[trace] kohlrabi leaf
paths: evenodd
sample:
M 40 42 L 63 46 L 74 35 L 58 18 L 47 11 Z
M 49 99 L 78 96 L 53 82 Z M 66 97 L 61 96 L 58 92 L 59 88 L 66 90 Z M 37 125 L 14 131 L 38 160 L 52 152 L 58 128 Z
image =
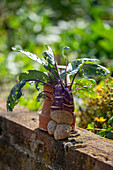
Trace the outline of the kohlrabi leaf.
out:
M 56 80 L 58 81 L 58 75 L 56 70 L 55 63 L 54 55 L 52 50 L 48 45 L 47 48 L 48 50 L 44 52 L 43 51 L 43 56 L 47 62 L 44 66 L 46 70 L 48 70 L 50 73 L 51 74 L 53 75 L 53 80 L 57 81 Z
M 92 77 L 101 76 L 105 76 L 109 74 L 111 72 L 107 71 L 109 70 L 104 67 L 100 65 L 94 64 L 84 64 L 82 68 L 83 75 L 85 75 L 87 77 Z
M 22 89 L 26 82 L 27 81 L 21 81 L 19 82 L 12 88 L 10 93 L 7 99 L 7 110 L 9 111 L 13 111 L 14 106 L 18 103 L 19 99 L 22 95 L 21 89 Z
M 42 92 L 40 92 L 37 97 L 37 102 L 41 101 L 40 100 L 40 99 L 44 99 L 48 96 L 46 95 Z
M 35 86 L 38 91 L 40 91 L 39 83 L 41 82 L 35 82 Z
M 84 89 L 80 88 L 82 89 L 78 89 L 73 92 L 73 94 L 79 97 L 80 98 L 89 97 L 93 98 L 97 98 L 97 94 L 92 90 L 88 90 Z
M 24 51 L 18 48 L 12 47 L 13 50 L 17 52 L 20 52 L 26 55 L 33 60 L 36 61 L 41 64 L 45 62 L 34 54 L 29 52 Z
M 96 81 L 94 79 L 90 79 L 80 78 L 82 79 L 78 79 L 78 80 L 75 84 L 74 86 L 73 84 L 74 88 L 78 88 L 77 87 L 79 88 L 82 87 L 87 89 L 88 90 L 92 90 L 96 85 Z
M 34 81 L 38 79 L 40 80 L 41 78 L 41 80 L 45 79 L 43 80 L 48 79 L 49 79 L 49 76 L 43 72 L 36 70 L 30 70 L 26 73 L 21 73 L 19 77 L 20 80 L 34 80 Z
M 69 49 L 69 47 L 65 46 L 64 48 L 63 46 L 62 52 L 63 58 L 64 56 L 66 66 L 65 71 L 65 77 L 64 78 L 66 86 L 67 84 L 67 59 L 65 53 L 65 51 Z
M 74 60 L 73 62 L 68 64 L 67 69 L 67 74 L 70 75 L 76 74 L 82 66 L 82 65 L 81 61 Z
M 100 60 L 96 59 L 84 58 L 80 58 L 82 59 L 77 59 L 77 61 L 81 61 L 82 63 L 89 64 L 94 64 L 98 62 Z
M 54 66 L 55 64 L 54 55 L 52 50 L 48 45 L 48 50 L 43 52 L 43 54 L 42 54 L 45 59 L 46 60 L 48 64 L 50 64 Z
M 61 72 L 60 70 L 60 75 L 61 79 L 65 80 L 65 68 L 62 68 Z
M 64 52 L 70 48 L 71 47 L 66 46 L 62 48 L 62 54 L 64 58 L 66 57 L 64 53 L 66 53 Z
M 51 77 L 44 73 L 40 71 L 34 70 L 29 70 L 28 73 L 21 73 L 19 77 L 20 80 L 32 81 L 41 82 L 41 83 L 49 86 L 53 88 L 54 88 L 54 85 L 51 83 L 49 83 L 54 81 L 50 79 L 52 78 Z M 38 89 L 38 86 L 37 87 Z
M 97 96 L 97 95 L 93 90 L 93 89 L 96 85 L 96 81 L 93 79 L 86 79 L 83 78 L 79 79 L 76 83 L 75 82 L 73 86 L 74 86 L 72 91 L 73 91 L 74 94 L 79 95 L 77 96 L 82 98 L 85 97 L 89 97 L 96 98 Z
M 84 58 L 82 59 L 77 59 L 68 64 L 67 69 L 67 74 L 72 75 L 73 75 L 80 71 L 80 70 L 84 64 L 93 64 L 97 62 L 98 61 L 100 60 L 94 59 Z M 62 77 L 65 72 L 65 69 L 64 72 L 61 73 L 61 75 Z
M 95 59 L 92 59 L 85 58 L 81 59 L 78 59 L 71 62 L 73 63 L 69 63 L 67 67 L 67 74 L 70 75 L 74 75 L 78 73 L 79 72 L 80 72 L 85 76 L 91 78 L 97 76 L 104 76 L 110 73 L 106 68 L 100 65 L 96 64 L 95 63 L 99 60 Z M 65 69 L 64 69 L 61 74 L 62 79 L 63 78 L 65 73 Z

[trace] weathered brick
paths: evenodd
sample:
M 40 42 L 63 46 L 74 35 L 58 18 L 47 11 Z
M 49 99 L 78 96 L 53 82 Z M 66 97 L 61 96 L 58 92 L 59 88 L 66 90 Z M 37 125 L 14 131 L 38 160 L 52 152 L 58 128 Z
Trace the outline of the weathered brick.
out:
M 38 129 L 38 113 L 31 112 L 23 106 L 18 105 L 12 113 L 8 114 L 5 108 L 5 101 L 0 98 L 0 170 L 47 170 L 51 169 L 56 170 L 99 170 L 113 170 L 113 141 L 101 137 L 81 128 L 77 127 L 75 131 L 72 132 L 68 139 L 57 141 L 51 136 L 46 132 L 44 132 Z

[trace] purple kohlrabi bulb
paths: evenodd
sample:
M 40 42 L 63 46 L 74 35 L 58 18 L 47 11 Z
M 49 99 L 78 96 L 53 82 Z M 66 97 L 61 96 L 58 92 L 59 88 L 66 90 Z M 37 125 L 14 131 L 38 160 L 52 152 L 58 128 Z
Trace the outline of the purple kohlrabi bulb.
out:
M 51 106 L 51 113 L 52 111 L 61 110 L 68 111 L 73 114 L 74 110 L 74 107 L 73 96 L 70 90 L 67 88 L 62 89 L 61 85 L 59 84 L 60 85 L 56 85 L 54 91 L 54 99 Z

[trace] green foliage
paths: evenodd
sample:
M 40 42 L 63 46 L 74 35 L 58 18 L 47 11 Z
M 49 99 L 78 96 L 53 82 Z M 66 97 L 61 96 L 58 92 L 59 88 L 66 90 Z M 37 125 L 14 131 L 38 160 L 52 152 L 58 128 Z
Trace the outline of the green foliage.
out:
M 80 98 L 89 97 L 89 96 L 93 98 L 96 98 L 97 96 L 97 95 L 93 90 L 93 89 L 96 85 L 96 81 L 93 79 L 87 79 L 81 78 L 83 79 L 78 79 L 78 80 L 74 85 L 74 93 L 72 93 Z
M 47 49 L 49 50 L 43 52 L 43 54 L 42 54 L 45 59 L 48 63 L 48 65 L 51 64 L 49 65 L 55 66 L 55 64 L 54 55 L 52 50 L 48 45 Z
M 96 71 L 100 70 L 99 74 L 102 74 L 102 70 L 101 68 L 102 66 L 92 64 L 98 61 L 97 59 L 93 59 L 83 58 L 81 59 L 77 59 L 68 64 L 67 69 L 67 74 L 72 75 L 77 73 L 78 72 L 83 71 L 84 74 L 86 74 L 86 76 L 90 76 L 93 71 L 96 75 L 94 75 L 91 77 L 98 76 L 96 72 Z M 87 74 L 88 70 L 90 70 L 92 71 L 88 73 L 90 74 Z M 105 74 L 105 70 L 105 69 L 103 66 L 103 70 Z M 62 75 L 65 71 L 63 69 Z M 109 73 L 107 72 L 106 72 L 107 75 Z M 108 71 L 107 69 L 106 71 Z
M 46 95 L 45 95 L 43 91 L 39 93 L 37 97 L 37 102 L 41 101 L 40 100 L 40 99 L 44 99 L 48 96 Z
M 108 123 L 109 125 L 113 126 L 113 116 L 109 119 Z
M 102 88 L 104 81 L 100 82 L 101 83 L 97 86 L 96 87 L 95 91 L 97 94 L 98 95 L 97 98 L 93 99 L 92 98 L 86 99 L 84 101 L 84 107 L 82 108 L 80 108 L 79 115 L 80 120 L 79 121 L 79 126 L 86 128 L 89 130 L 94 132 L 104 137 L 106 137 L 112 139 L 113 139 L 113 79 L 112 77 L 108 77 L 110 78 L 106 79 L 106 83 L 105 84 Z
M 73 1 L 69 0 L 57 2 L 56 0 L 51 2 L 50 0 L 45 2 L 42 0 L 34 0 L 30 3 L 24 0 L 23 1 L 19 1 L 6 1 L 0 2 L 0 87 L 3 87 L 4 82 L 14 81 L 16 75 L 23 71 L 28 70 L 35 69 L 40 66 L 33 63 L 32 61 L 28 62 L 28 60 L 20 54 L 18 55 L 17 53 L 11 52 L 11 48 L 16 45 L 21 49 L 21 47 L 28 51 L 37 55 L 42 54 L 43 45 L 46 44 L 53 46 L 52 48 L 55 50 L 55 56 L 59 64 L 64 64 L 64 59 L 59 56 L 61 47 L 65 46 L 65 45 L 69 46 L 72 50 L 67 57 L 67 61 L 70 62 L 75 59 L 80 58 L 98 58 L 103 65 L 111 68 L 112 73 L 113 57 L 113 46 L 112 44 L 113 38 L 112 34 L 113 30 L 113 18 L 112 5 L 111 0 L 106 1 L 106 0 L 93 1 L 81 0 Z
M 22 72 L 28 70 L 37 69 L 37 67 L 39 71 L 45 72 L 45 68 L 41 65 L 42 59 L 39 54 L 42 53 L 43 48 L 43 44 L 48 44 L 53 48 L 55 53 L 55 57 L 59 64 L 64 64 L 64 58 L 62 58 L 60 54 L 61 47 L 67 45 L 73 50 L 68 52 L 68 55 L 66 55 L 66 60 L 69 62 L 78 58 L 98 58 L 101 64 L 109 68 L 112 76 L 113 72 L 113 19 L 112 0 L 78 0 L 74 1 L 70 0 L 55 1 L 33 0 L 32 2 L 24 0 L 20 1 L 14 0 L 16 1 L 0 1 L 0 96 L 5 98 L 8 94 L 8 92 L 12 85 L 15 81 L 15 77 Z M 30 109 L 39 109 L 40 107 L 39 103 L 36 102 L 36 98 L 37 94 L 33 89 L 31 94 L 30 92 L 30 87 L 26 85 L 25 88 L 25 93 L 29 91 L 30 95 L 34 97 L 25 96 L 20 99 L 20 104 L 27 106 Z M 11 51 L 11 47 L 16 45 L 21 49 L 21 47 L 27 51 L 31 51 L 31 53 L 34 53 L 39 56 L 37 59 L 39 63 L 34 62 L 28 59 L 19 53 L 15 53 Z M 89 91 L 81 90 L 81 95 L 78 93 L 80 97 L 86 96 L 90 96 Z M 50 64 L 49 67 L 54 73 L 57 77 L 54 67 Z M 74 75 L 79 68 L 80 64 L 77 69 L 73 70 L 72 74 Z M 80 86 L 74 85 L 73 84 L 73 88 L 80 88 Z M 62 74 L 62 78 L 65 79 L 65 74 Z M 86 70 L 86 75 L 88 75 L 89 70 Z M 50 75 L 51 79 L 54 79 L 53 75 Z M 96 93 L 92 92 L 94 97 Z M 92 75 L 94 74 L 92 69 Z
M 100 75 L 104 76 L 110 73 L 106 68 L 100 65 L 92 64 L 94 65 L 90 64 L 84 64 L 83 69 L 84 75 L 87 77 L 91 77 L 100 76 Z
M 22 95 L 21 89 L 22 89 L 26 82 L 25 80 L 23 81 L 18 82 L 16 85 L 15 84 L 11 91 L 8 97 L 7 102 L 7 109 L 8 111 L 12 111 L 14 107 L 18 102 L 20 100 L 18 100 Z
M 29 81 L 33 80 L 31 81 L 35 80 L 39 80 L 37 79 L 41 80 L 45 79 L 49 79 L 49 76 L 46 74 L 40 71 L 36 70 L 29 70 L 28 73 L 21 73 L 19 77 L 20 80 L 27 80 L 25 81 L 31 80 Z
M 77 81 L 75 85 L 78 84 L 82 86 L 83 84 L 85 89 L 87 87 L 88 90 L 93 90 L 93 89 L 96 85 L 96 81 L 93 79 L 87 79 L 81 78 L 83 79 L 80 79 Z
M 35 89 L 33 84 L 32 86 L 27 83 L 26 84 L 22 90 L 22 92 L 24 95 L 23 94 L 19 100 L 19 104 L 22 105 L 23 105 L 32 111 L 37 111 L 37 109 L 39 113 L 42 107 L 43 101 L 42 100 L 39 102 L 37 102 L 37 96 L 40 90 L 39 88 L 37 92 Z
M 46 73 L 36 70 L 29 70 L 28 73 L 21 73 L 21 75 L 19 77 L 20 82 L 15 85 L 12 89 L 8 97 L 7 102 L 7 109 L 8 111 L 12 111 L 14 107 L 18 102 L 18 100 L 21 96 L 22 95 L 21 88 L 25 85 L 26 81 L 34 81 L 36 84 L 36 90 L 40 81 L 43 85 L 48 85 L 54 88 L 56 87 L 50 82 L 54 82 L 57 84 L 61 84 L 63 89 L 65 85 L 66 86 L 67 86 L 66 77 L 65 79 L 65 83 L 63 83 L 62 78 L 60 75 L 64 72 L 60 73 L 59 73 L 56 61 L 55 61 L 53 52 L 51 48 L 49 47 L 48 46 L 48 51 L 44 52 L 43 51 L 43 56 L 45 60 L 46 61 L 41 60 L 43 61 L 42 64 L 45 68 L 46 69 Z M 95 68 L 93 71 L 94 76 L 102 75 L 106 75 L 110 72 L 107 69 L 99 65 L 93 64 L 96 60 L 90 59 L 85 59 L 79 59 L 68 64 L 71 65 L 71 72 L 68 68 L 64 68 L 65 76 L 69 75 L 73 76 L 72 83 L 71 81 L 70 91 L 72 90 L 72 86 L 74 82 L 74 80 L 77 74 L 82 71 L 84 76 L 85 74 L 85 68 L 88 69 L 86 68 L 90 66 L 91 68 L 95 66 Z M 90 79 L 79 79 L 76 85 L 78 86 L 82 86 L 83 87 L 82 89 L 78 88 L 74 89 L 77 91 L 74 93 L 79 93 L 80 95 L 80 97 L 86 95 L 87 96 L 91 95 L 89 96 L 95 97 L 94 93 L 92 90 L 92 89 L 95 85 L 95 81 Z M 13 48 L 15 51 L 20 52 L 27 55 L 28 57 L 37 62 L 41 61 L 40 60 L 35 54 L 31 54 L 30 52 L 25 52 L 22 50 L 15 48 Z M 37 101 L 41 100 L 40 99 L 40 98 L 44 98 L 47 96 L 41 92 L 40 92 L 37 98 Z M 92 71 L 87 73 L 87 77 L 91 77 L 90 74 L 92 75 Z M 56 71 L 57 75 L 56 77 L 55 73 Z M 82 90 L 84 91 L 84 95 L 83 94 Z M 67 69 L 67 71 L 65 71 L 65 69 Z M 74 74 L 72 73 L 73 71 L 74 73 Z M 50 76 L 53 75 L 53 77 Z M 93 83 L 93 85 L 90 84 Z M 54 72 L 53 70 L 54 67 Z M 57 83 L 56 81 L 57 78 Z M 97 73 L 98 71 L 98 75 Z M 38 81 L 38 85 L 37 83 Z
M 22 49 L 12 47 L 13 50 L 17 52 L 21 52 L 21 53 L 26 55 L 33 60 L 38 62 L 39 63 L 41 64 L 45 61 L 43 61 L 34 54 L 32 53 L 21 50 Z

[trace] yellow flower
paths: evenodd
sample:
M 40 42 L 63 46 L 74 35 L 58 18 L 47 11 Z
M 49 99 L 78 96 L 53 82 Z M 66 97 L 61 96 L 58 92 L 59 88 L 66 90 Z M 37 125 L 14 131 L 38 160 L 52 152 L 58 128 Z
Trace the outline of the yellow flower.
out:
M 98 118 L 97 116 L 95 119 L 97 122 L 101 122 L 101 123 L 106 121 L 107 119 L 102 117 Z

